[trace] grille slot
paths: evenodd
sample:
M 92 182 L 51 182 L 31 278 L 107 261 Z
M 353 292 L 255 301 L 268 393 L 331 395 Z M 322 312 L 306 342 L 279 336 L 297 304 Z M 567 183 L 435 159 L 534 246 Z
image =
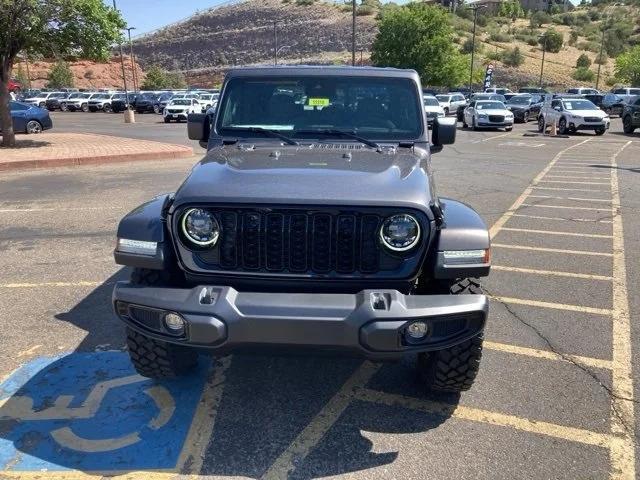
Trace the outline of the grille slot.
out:
M 504 122 L 505 117 L 504 116 L 496 115 L 489 115 L 489 121 L 492 122 L 499 123 Z
M 598 117 L 586 117 L 584 118 L 585 122 L 595 123 L 603 121 L 602 120 L 602 119 Z

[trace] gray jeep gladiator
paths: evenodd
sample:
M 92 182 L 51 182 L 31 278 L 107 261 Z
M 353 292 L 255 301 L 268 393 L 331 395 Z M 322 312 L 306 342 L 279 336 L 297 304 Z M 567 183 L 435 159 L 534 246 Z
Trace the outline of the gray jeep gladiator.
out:
M 140 374 L 157 379 L 185 374 L 196 365 L 199 351 L 221 356 L 232 351 L 271 349 L 356 354 L 375 361 L 414 358 L 426 388 L 457 393 L 471 387 L 479 368 L 488 303 L 476 278 L 490 274 L 490 237 L 482 218 L 468 205 L 437 195 L 429 156 L 455 141 L 455 119 L 438 118 L 429 139 L 419 77 L 413 70 L 334 67 L 255 67 L 232 70 L 226 77 L 216 115 L 190 114 L 188 135 L 209 150 L 175 193 L 162 195 L 133 210 L 119 223 L 115 261 L 133 268 L 129 282 L 118 282 L 112 295 L 115 312 L 126 325 L 127 345 L 133 365 Z

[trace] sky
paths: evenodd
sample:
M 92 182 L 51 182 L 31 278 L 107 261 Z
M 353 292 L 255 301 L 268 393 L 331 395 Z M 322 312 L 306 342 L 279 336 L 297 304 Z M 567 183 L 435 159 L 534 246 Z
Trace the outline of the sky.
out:
M 228 0 L 185 0 L 181 1 L 171 0 L 116 0 L 117 7 L 122 13 L 125 20 L 129 26 L 137 28 L 132 33 L 132 37 L 152 31 L 156 29 L 189 17 L 197 11 L 206 9 L 228 3 Z M 113 0 L 102 0 L 111 7 Z

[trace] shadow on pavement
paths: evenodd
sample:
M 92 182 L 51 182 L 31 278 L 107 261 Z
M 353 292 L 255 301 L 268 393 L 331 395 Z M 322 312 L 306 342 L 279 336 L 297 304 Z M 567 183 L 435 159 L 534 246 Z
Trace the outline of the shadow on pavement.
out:
M 38 140 L 26 140 L 19 137 L 21 136 L 16 135 L 16 145 L 12 148 L 14 149 L 37 148 L 45 147 L 50 145 L 50 142 L 46 141 Z M 2 138 L 2 134 L 0 132 L 0 138 Z
M 362 364 L 361 359 L 312 356 L 238 354 L 231 357 L 228 368 L 218 385 L 210 385 L 221 362 L 202 356 L 198 371 L 187 377 L 159 383 L 138 376 L 131 366 L 124 345 L 124 329 L 111 311 L 111 294 L 114 283 L 127 277 L 128 273 L 124 268 L 104 282 L 67 312 L 59 313 L 55 317 L 86 331 L 87 335 L 76 351 L 55 357 L 39 357 L 25 365 L 0 386 L 0 465 L 4 470 L 53 472 L 72 469 L 88 472 L 125 472 L 164 469 L 190 471 L 190 461 L 184 461 L 184 448 L 191 443 L 189 433 L 195 418 L 200 422 L 215 422 L 212 435 L 204 440 L 205 446 L 201 474 L 260 478 L 311 422 L 318 422 L 318 415 Z M 399 454 L 395 451 L 377 453 L 367 435 L 371 432 L 402 434 L 428 431 L 445 422 L 449 415 L 410 412 L 403 408 L 352 399 L 333 425 L 328 421 L 326 435 L 313 445 L 306 460 L 297 459 L 295 477 L 302 478 L 343 474 L 393 463 Z M 426 395 L 408 362 L 383 365 L 369 382 L 366 388 L 420 398 Z M 214 395 L 219 395 L 218 407 L 196 417 L 199 404 L 210 405 Z M 459 396 L 432 399 L 454 406 L 459 402 Z M 194 448 L 187 448 L 189 455 L 194 455 Z
M 617 166 L 615 167 L 611 165 L 588 165 L 593 168 L 610 169 L 614 169 L 631 172 L 634 173 L 640 173 L 640 167 L 623 167 Z

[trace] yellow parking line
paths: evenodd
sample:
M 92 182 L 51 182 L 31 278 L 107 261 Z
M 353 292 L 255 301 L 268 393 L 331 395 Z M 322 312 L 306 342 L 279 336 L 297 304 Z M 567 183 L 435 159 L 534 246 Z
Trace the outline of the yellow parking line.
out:
M 621 215 L 615 215 L 613 219 L 613 231 L 614 235 L 613 250 L 613 275 L 615 279 L 613 283 L 613 366 L 612 387 L 613 391 L 611 409 L 612 432 L 615 436 L 615 441 L 611 444 L 610 455 L 612 466 L 611 478 L 635 480 L 635 431 L 634 398 L 630 316 L 627 283 L 623 224 Z M 611 187 L 613 194 L 613 205 L 616 211 L 620 211 L 621 205 L 617 172 L 617 156 L 632 142 L 628 142 L 612 156 L 612 170 Z
M 98 286 L 103 284 L 103 282 L 85 281 L 80 281 L 78 282 L 53 282 L 31 283 L 14 283 L 0 284 L 0 288 L 11 288 L 15 289 L 22 288 L 28 288 L 51 287 L 75 287 L 94 286 Z M 105 283 L 106 286 L 110 283 Z
M 496 426 L 508 427 L 527 432 L 594 446 L 606 448 L 610 446 L 612 439 L 610 435 L 577 428 L 553 424 L 546 422 L 535 420 L 459 405 L 455 405 L 409 397 L 403 395 L 386 393 L 369 389 L 363 389 L 356 392 L 356 397 L 360 400 L 392 406 L 398 406 L 427 413 L 488 424 Z
M 490 230 L 490 238 L 494 238 L 497 234 L 511 217 L 524 203 L 527 197 L 533 192 L 533 188 L 549 171 L 561 157 L 565 153 L 576 147 L 586 143 L 591 139 L 587 139 L 583 141 L 572 145 L 558 152 L 548 165 L 536 176 L 529 187 L 524 190 L 522 194 L 518 197 L 508 210 L 497 220 Z
M 577 207 L 573 206 L 553 205 L 545 205 L 539 204 L 541 205 L 528 204 L 524 203 L 520 206 L 527 207 L 543 208 L 562 209 L 582 210 L 595 211 L 613 211 L 613 209 L 608 207 L 601 207 L 597 208 L 589 207 Z
M 543 187 L 537 186 L 532 188 L 539 190 L 563 191 L 571 191 L 590 192 L 594 193 L 595 192 L 609 193 L 609 192 L 602 190 L 598 190 L 579 188 L 571 188 L 549 187 Z
M 539 182 L 544 183 L 550 183 L 571 184 L 592 185 L 609 185 L 609 183 L 605 182 L 591 182 L 575 181 L 553 180 L 542 180 Z
M 534 269 L 496 265 L 492 265 L 491 268 L 493 270 L 511 272 L 555 276 L 575 278 L 591 280 L 612 281 L 614 277 L 610 276 L 576 273 L 572 272 L 556 271 Z
M 600 308 L 577 305 L 548 302 L 533 300 L 508 297 L 498 296 L 490 296 L 491 299 L 501 303 L 510 304 L 530 306 L 550 309 L 570 311 L 608 316 L 612 314 L 612 310 Z
M 492 136 L 484 139 L 481 141 L 484 142 L 491 140 L 505 137 L 513 134 L 515 132 L 506 132 L 506 133 L 499 135 Z
M 218 364 L 213 364 L 213 374 L 208 380 L 203 390 L 186 439 L 178 461 L 178 470 L 182 473 L 200 475 L 207 447 L 212 436 L 224 389 L 226 378 L 226 373 L 231 363 L 232 357 L 223 357 Z
M 568 197 L 548 195 L 530 195 L 530 198 L 545 198 L 549 199 L 568 200 L 576 201 L 595 202 L 600 202 L 611 203 L 610 199 L 585 198 L 581 197 Z
M 378 370 L 380 366 L 365 361 L 345 383 L 341 388 L 304 429 L 298 435 L 282 454 L 278 457 L 265 474 L 261 478 L 267 480 L 277 480 L 287 478 L 295 467 L 294 462 L 307 456 L 313 447 L 318 443 L 349 405 L 354 397 L 354 392 L 359 388 L 363 388 L 371 378 Z
M 609 253 L 602 252 L 588 251 L 578 250 L 560 249 L 540 247 L 507 244 L 493 243 L 491 247 L 520 250 L 524 250 L 544 252 L 555 253 L 572 254 L 576 255 L 597 256 L 613 257 L 613 254 Z
M 503 227 L 502 231 L 508 231 L 526 233 L 537 233 L 549 235 L 566 236 L 571 236 L 592 238 L 609 239 L 614 237 L 611 235 L 594 234 L 580 233 L 560 231 L 538 230 L 534 229 L 514 228 Z
M 562 355 L 546 350 L 535 349 L 508 344 L 493 342 L 485 340 L 483 344 L 484 348 L 491 350 L 503 352 L 511 354 L 519 355 L 555 361 L 573 361 L 587 367 L 611 370 L 613 368 L 613 364 L 611 360 L 600 359 L 573 355 Z
M 599 223 L 610 224 L 614 223 L 610 220 L 600 220 L 580 218 L 568 218 L 558 217 L 540 216 L 520 214 L 514 214 L 511 216 L 515 217 L 546 220 L 559 221 L 568 222 L 566 221 L 578 222 Z

